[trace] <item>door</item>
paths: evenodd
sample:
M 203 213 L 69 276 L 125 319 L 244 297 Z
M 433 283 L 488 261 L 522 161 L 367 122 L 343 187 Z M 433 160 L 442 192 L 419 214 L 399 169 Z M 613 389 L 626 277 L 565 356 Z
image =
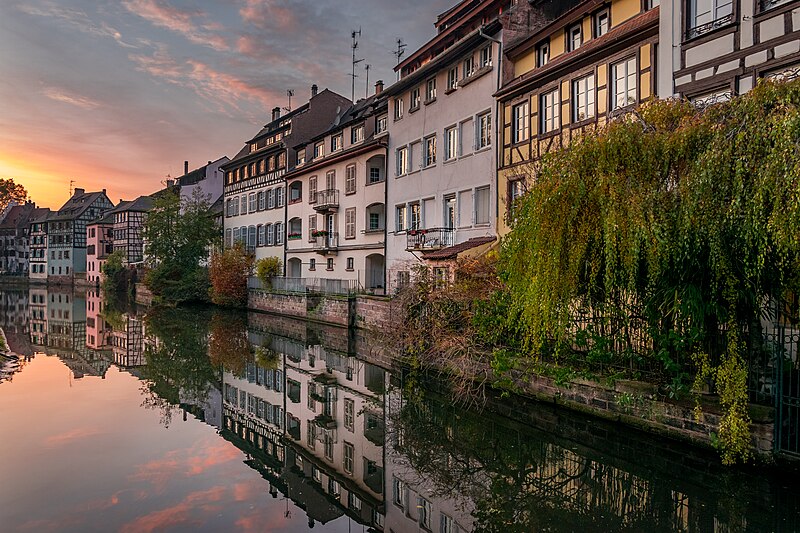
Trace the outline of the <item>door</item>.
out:
M 334 222 L 335 215 L 329 213 L 326 217 L 326 230 L 328 233 L 328 247 L 335 247 L 335 233 L 334 235 L 335 227 L 335 220 Z

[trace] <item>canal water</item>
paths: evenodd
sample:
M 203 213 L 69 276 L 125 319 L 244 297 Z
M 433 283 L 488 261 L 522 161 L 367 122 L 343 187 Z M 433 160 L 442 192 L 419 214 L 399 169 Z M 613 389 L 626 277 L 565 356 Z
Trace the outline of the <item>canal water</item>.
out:
M 481 410 L 450 404 L 444 385 L 414 374 L 403 377 L 381 367 L 379 339 L 285 318 L 205 309 L 139 310 L 108 303 L 96 291 L 32 288 L 0 291 L 0 323 L 12 348 L 24 358 L 15 371 L 0 375 L 0 530 L 42 532 L 253 531 L 402 532 L 663 531 L 795 531 L 800 529 L 800 480 L 762 468 L 723 468 L 714 454 L 551 407 L 516 399 L 491 398 Z

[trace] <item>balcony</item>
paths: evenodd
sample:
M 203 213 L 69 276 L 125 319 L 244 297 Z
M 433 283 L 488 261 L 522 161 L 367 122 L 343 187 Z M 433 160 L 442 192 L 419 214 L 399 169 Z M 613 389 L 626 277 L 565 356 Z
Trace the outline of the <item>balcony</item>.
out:
M 327 189 L 316 193 L 316 201 L 313 207 L 316 211 L 321 212 L 333 211 L 339 208 L 339 190 L 335 189 Z
M 338 248 L 339 235 L 337 231 L 332 233 L 321 231 L 315 234 L 315 239 L 314 248 L 317 253 L 324 255 L 337 253 Z
M 454 245 L 454 228 L 432 228 L 430 229 L 407 230 L 407 251 L 430 251 L 437 250 Z

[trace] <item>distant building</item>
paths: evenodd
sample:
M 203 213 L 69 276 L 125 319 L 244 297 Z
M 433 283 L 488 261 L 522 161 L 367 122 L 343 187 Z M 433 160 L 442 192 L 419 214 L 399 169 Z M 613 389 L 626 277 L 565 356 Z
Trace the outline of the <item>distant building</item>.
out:
M 383 293 L 385 288 L 386 176 L 386 130 L 378 130 L 378 117 L 386 117 L 386 99 L 379 93 L 344 110 L 331 129 L 298 146 L 298 161 L 294 170 L 285 175 L 288 189 L 287 217 L 287 277 L 322 278 L 348 280 L 355 287 Z M 376 87 L 382 90 L 382 83 Z
M 226 155 L 214 161 L 210 161 L 205 165 L 199 168 L 189 171 L 189 161 L 184 161 L 184 174 L 177 179 L 176 184 L 180 187 L 181 201 L 185 202 L 198 195 L 212 205 L 219 201 L 223 194 L 224 182 L 224 172 L 220 167 L 231 160 Z
M 284 175 L 295 168 L 305 155 L 304 150 L 298 154 L 296 147 L 329 129 L 339 115 L 353 104 L 349 100 L 327 89 L 319 93 L 315 84 L 310 100 L 302 106 L 281 116 L 281 108 L 273 108 L 271 121 L 247 143 L 233 159 L 221 167 L 225 173 L 224 197 L 225 203 L 224 242 L 227 247 L 236 242 L 242 242 L 255 253 L 257 259 L 272 256 L 284 261 L 284 253 L 287 192 Z
M 23 276 L 27 275 L 29 266 L 30 244 L 29 240 L 30 226 L 30 219 L 41 214 L 43 210 L 37 209 L 35 203 L 27 202 L 20 205 L 9 205 L 0 216 L 0 274 Z
M 146 214 L 153 208 L 153 196 L 141 196 L 131 201 L 122 201 L 110 212 L 113 216 L 113 246 L 114 252 L 120 252 L 123 256 L 123 264 L 128 265 L 144 262 L 144 240 L 143 231 Z
M 86 279 L 88 283 L 95 285 L 102 283 L 103 279 L 102 268 L 107 258 L 114 250 L 114 214 L 110 211 L 102 217 L 92 222 L 87 225 L 87 274 Z
M 70 199 L 56 212 L 47 218 L 48 264 L 48 282 L 63 283 L 73 283 L 76 279 L 84 281 L 86 274 L 86 225 L 100 216 L 108 210 L 114 207 L 112 202 L 108 199 L 105 189 L 99 192 L 88 192 L 78 187 Z
M 421 263 L 423 253 L 453 246 L 472 238 L 494 236 L 496 231 L 496 167 L 494 94 L 498 87 L 501 30 L 500 15 L 510 9 L 515 2 L 504 0 L 478 2 L 463 0 L 437 18 L 435 25 L 438 34 L 396 66 L 400 80 L 385 90 L 389 97 L 389 115 L 387 119 L 389 135 L 390 177 L 387 182 L 387 260 L 388 288 L 392 290 L 409 282 L 414 265 Z
M 33 282 L 41 282 L 46 283 L 48 274 L 47 266 L 48 262 L 47 221 L 52 214 L 50 209 L 43 208 L 36 213 L 32 215 L 29 221 L 29 246 L 30 250 L 29 259 L 29 279 Z

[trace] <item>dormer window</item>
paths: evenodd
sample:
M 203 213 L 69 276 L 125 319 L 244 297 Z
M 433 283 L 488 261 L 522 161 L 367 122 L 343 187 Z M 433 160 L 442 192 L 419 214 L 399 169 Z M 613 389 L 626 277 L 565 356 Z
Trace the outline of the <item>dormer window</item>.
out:
M 315 144 L 314 149 L 314 159 L 317 159 L 323 157 L 324 153 L 324 142 L 319 142 Z
M 536 48 L 537 67 L 542 67 L 548 64 L 550 55 L 550 44 L 548 39 L 538 45 Z
M 581 24 L 575 24 L 568 29 L 567 34 L 567 51 L 570 52 L 578 49 L 582 44 L 582 29 Z
M 364 141 L 364 125 L 360 124 L 351 128 L 351 144 L 355 144 Z
M 594 16 L 594 37 L 597 38 L 609 32 L 610 26 L 610 18 L 609 9 L 607 8 L 597 12 Z
M 254 142 L 250 144 L 250 151 L 253 152 L 257 151 L 258 149 L 257 143 L 255 142 Z
M 331 136 L 331 153 L 341 150 L 343 147 L 343 136 L 342 133 Z
M 387 115 L 383 115 L 378 117 L 376 123 L 376 134 L 383 133 L 387 131 L 387 127 L 388 119 Z
M 301 166 L 305 164 L 305 148 L 302 148 L 298 151 L 296 161 L 296 166 Z

